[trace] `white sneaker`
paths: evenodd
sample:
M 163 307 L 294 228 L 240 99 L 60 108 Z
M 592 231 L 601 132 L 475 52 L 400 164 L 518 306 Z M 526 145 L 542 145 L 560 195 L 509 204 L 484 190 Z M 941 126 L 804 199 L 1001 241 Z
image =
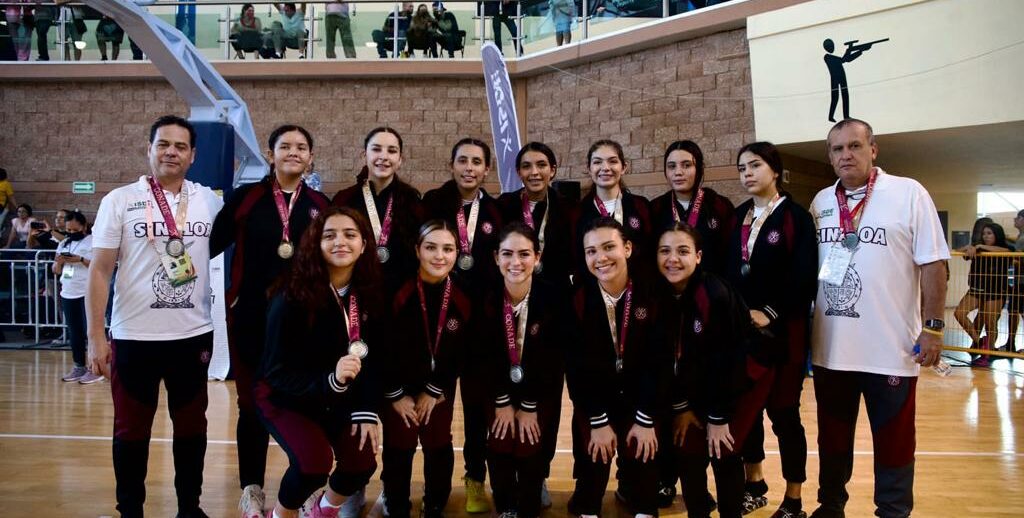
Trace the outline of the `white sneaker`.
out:
M 265 495 L 263 489 L 258 485 L 252 484 L 244 487 L 239 504 L 242 518 L 264 518 Z
M 358 518 L 365 504 L 365 487 L 364 487 L 347 498 L 340 508 L 339 513 L 339 518 Z

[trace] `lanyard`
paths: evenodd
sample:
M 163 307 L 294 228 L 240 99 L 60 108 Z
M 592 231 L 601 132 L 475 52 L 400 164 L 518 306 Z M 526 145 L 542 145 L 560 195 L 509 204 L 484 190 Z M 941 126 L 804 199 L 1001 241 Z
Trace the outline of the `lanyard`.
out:
M 616 199 L 616 202 L 614 210 L 614 214 L 610 214 L 602 200 L 595 193 L 594 202 L 599 212 L 602 217 L 612 217 L 621 224 L 623 221 L 623 200 L 621 192 Z
M 742 259 L 744 263 L 748 263 L 761 228 L 774 209 L 781 198 L 780 194 L 777 192 L 759 218 L 753 218 L 754 206 L 752 204 L 745 217 L 741 231 L 741 247 Z
M 369 185 L 369 181 L 363 183 L 362 192 L 367 212 L 378 246 L 386 246 L 390 237 L 392 219 L 393 195 L 389 196 L 386 208 L 383 222 L 380 220 L 374 200 Z
M 430 345 L 429 326 L 429 319 L 422 279 L 417 276 L 417 286 L 423 318 L 425 337 L 432 360 L 431 364 L 434 364 L 433 360 L 437 355 L 446 318 L 452 289 L 452 283 L 450 277 L 446 279 L 440 308 L 438 317 L 437 330 L 433 346 Z
M 173 239 L 181 239 L 180 227 L 184 227 L 187 214 L 188 202 L 187 186 L 183 184 L 180 192 L 178 205 L 176 213 L 172 216 L 169 204 L 161 187 L 153 176 L 148 176 L 150 190 L 160 211 L 169 235 Z M 155 240 L 155 227 L 152 210 L 152 204 L 147 201 L 146 210 L 147 227 L 146 225 L 147 238 L 152 244 Z
M 460 251 L 466 254 L 471 254 L 473 242 L 476 230 L 476 225 L 479 213 L 480 203 L 480 193 L 472 200 L 468 222 L 461 206 L 457 209 L 456 216 L 459 238 L 459 243 Z
M 347 291 L 347 288 L 338 289 L 334 289 L 332 284 L 331 290 L 344 318 L 346 327 L 350 342 L 360 341 L 360 329 L 359 310 L 357 298 L 354 292 L 350 294 L 349 299 L 348 309 L 347 312 L 341 298 L 343 290 Z
M 856 235 L 860 220 L 863 215 L 864 208 L 867 204 L 871 196 L 877 176 L 878 168 L 873 168 L 870 174 L 867 184 L 865 198 L 851 211 L 848 205 L 843 186 L 841 182 L 837 182 L 835 195 L 837 200 L 839 211 L 841 229 L 844 236 L 852 234 Z
M 503 322 L 505 331 L 507 348 L 510 361 L 513 366 L 520 366 L 524 352 L 525 332 L 528 316 L 529 292 L 526 296 L 520 303 L 513 306 L 510 296 L 506 289 L 503 304 Z
M 284 194 L 282 188 L 275 177 L 273 184 L 273 194 L 275 202 L 282 225 L 282 242 L 286 243 L 290 242 L 289 225 L 290 215 L 299 197 L 302 187 L 302 182 L 299 182 L 289 202 L 285 205 Z
M 532 229 L 537 230 L 537 235 L 539 242 L 540 252 L 543 252 L 545 241 L 545 231 L 548 220 L 551 202 L 550 197 L 546 197 L 544 201 L 545 205 L 544 213 L 539 230 L 535 227 L 534 220 L 528 197 L 524 188 L 522 195 L 522 210 L 524 223 Z
M 628 284 L 624 293 L 625 299 L 622 325 L 616 334 L 616 317 L 615 312 L 617 300 L 610 295 L 601 288 L 601 291 L 605 306 L 610 330 L 617 355 L 617 360 L 621 361 L 624 354 L 624 346 L 626 341 L 630 318 L 632 299 L 632 280 Z
M 692 202 L 689 210 L 687 214 L 687 219 L 686 223 L 691 227 L 696 228 L 697 221 L 699 216 L 699 212 L 703 202 L 704 192 L 702 188 L 698 188 L 696 196 Z M 675 223 L 676 222 L 682 222 L 682 219 L 678 210 L 674 192 L 672 195 L 671 205 Z

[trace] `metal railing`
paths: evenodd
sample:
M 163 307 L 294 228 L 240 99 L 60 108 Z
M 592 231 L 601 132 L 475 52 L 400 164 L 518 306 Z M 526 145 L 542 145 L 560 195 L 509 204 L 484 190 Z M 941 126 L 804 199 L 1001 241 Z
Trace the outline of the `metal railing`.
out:
M 611 32 L 627 30 L 636 25 L 659 19 L 713 7 L 731 0 L 651 0 L 647 2 L 604 0 L 576 0 L 571 21 L 571 45 Z M 252 3 L 257 9 L 257 16 L 265 23 L 263 32 L 269 33 L 268 25 L 278 16 L 272 5 L 280 3 L 266 0 L 162 1 L 143 3 L 153 14 L 174 19 L 177 7 L 194 6 L 195 10 L 183 15 L 189 17 L 197 46 L 208 59 L 231 59 L 235 54 L 232 45 L 231 27 L 237 20 L 242 3 Z M 520 55 L 536 53 L 556 46 L 555 18 L 546 1 L 515 1 L 515 13 L 509 13 L 508 19 L 516 26 L 516 35 L 505 35 Z M 70 60 L 69 52 L 75 48 L 75 60 L 90 44 L 84 35 L 96 33 L 97 26 L 91 26 L 84 33 L 75 27 L 84 28 L 80 2 L 56 4 L 52 2 L 16 3 L 0 1 L 0 9 L 12 5 L 24 10 L 32 8 L 56 8 L 50 26 L 57 29 L 54 36 L 48 30 L 42 31 L 43 37 L 50 38 L 60 60 Z M 354 8 L 351 13 L 351 33 L 356 42 L 356 48 L 366 47 L 362 58 L 376 57 L 377 42 L 364 36 L 382 28 L 383 20 L 377 16 L 399 15 L 402 3 L 391 0 L 365 0 L 358 2 L 346 2 L 352 7 L 361 6 L 358 24 Z M 448 11 L 460 19 L 459 28 L 466 33 L 465 40 L 482 43 L 495 40 L 492 15 L 486 14 L 485 4 L 499 3 L 503 0 L 483 0 L 474 2 L 445 2 Z M 303 16 L 307 34 L 301 56 L 312 59 L 317 51 L 324 48 L 326 26 L 324 2 L 295 2 L 306 6 Z M 406 57 L 404 52 L 405 38 L 394 23 L 386 42 L 393 57 Z M 38 32 L 30 28 L 28 36 L 32 53 L 36 52 Z M 95 53 L 90 49 L 87 60 L 96 59 Z M 419 1 L 413 5 L 427 4 L 431 2 Z M 8 21 L 0 16 L 0 25 Z
M 44 329 L 55 329 L 63 332 L 65 327 L 60 307 L 59 286 L 59 277 L 51 271 L 55 260 L 55 250 L 7 249 L 0 249 L 0 326 L 11 327 L 31 328 L 35 343 L 40 343 Z

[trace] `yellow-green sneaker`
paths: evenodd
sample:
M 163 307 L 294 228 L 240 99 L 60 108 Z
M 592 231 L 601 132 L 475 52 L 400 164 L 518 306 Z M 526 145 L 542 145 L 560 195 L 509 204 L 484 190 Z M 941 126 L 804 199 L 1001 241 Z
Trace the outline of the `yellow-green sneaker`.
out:
M 477 481 L 468 477 L 464 477 L 466 500 L 465 508 L 467 513 L 482 513 L 489 512 L 491 508 L 489 501 L 487 497 L 483 482 Z

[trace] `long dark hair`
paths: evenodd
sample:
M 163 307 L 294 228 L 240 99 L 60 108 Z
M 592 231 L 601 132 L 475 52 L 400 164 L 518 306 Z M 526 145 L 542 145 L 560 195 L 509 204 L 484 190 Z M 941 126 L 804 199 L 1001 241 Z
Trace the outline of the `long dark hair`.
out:
M 516 234 L 523 236 L 531 242 L 534 253 L 539 252 L 539 243 L 537 235 L 533 229 L 521 221 L 517 220 L 506 224 L 499 233 L 495 247 L 495 251 L 500 250 L 501 243 L 511 235 Z
M 746 152 L 752 153 L 764 160 L 771 170 L 777 174 L 775 181 L 775 186 L 780 193 L 784 193 L 783 186 L 784 167 L 781 156 L 774 144 L 764 141 L 759 141 L 746 144 L 737 152 L 736 159 L 736 163 L 739 164 L 741 155 Z
M 380 133 L 389 133 L 395 136 L 398 142 L 399 152 L 401 153 L 404 148 L 403 140 L 400 134 L 394 129 L 388 126 L 381 126 L 373 129 L 366 135 L 363 145 L 363 150 L 365 150 L 374 136 Z M 369 167 L 364 163 L 356 178 L 357 184 L 361 185 L 368 179 L 369 173 Z M 393 181 L 411 187 L 399 178 L 396 171 Z
M 312 153 L 314 146 L 314 140 L 310 132 L 301 126 L 293 124 L 287 124 L 276 127 L 270 134 L 268 138 L 268 149 L 272 153 L 281 137 L 286 133 L 296 131 L 301 133 L 307 141 L 309 147 L 309 151 Z M 275 165 L 271 159 L 270 168 L 270 176 L 274 175 Z
M 624 151 L 622 145 L 616 141 L 609 139 L 601 139 L 594 142 L 590 147 L 587 154 L 587 162 L 586 167 L 589 175 L 590 162 L 594 153 L 601 147 L 612 147 L 624 168 L 628 166 L 628 162 L 625 158 Z M 595 185 L 591 180 L 591 183 L 583 194 L 584 198 L 592 194 L 596 196 Z M 629 191 L 623 178 L 620 177 L 619 184 L 620 189 L 625 193 Z M 625 240 L 625 234 L 623 236 Z
M 658 247 L 661 239 L 665 234 L 672 232 L 681 232 L 687 234 L 693 239 L 695 248 L 694 252 L 700 251 L 703 249 L 702 238 L 700 232 L 685 222 L 673 222 L 665 227 L 658 234 L 654 242 L 656 247 Z
M 372 229 L 367 219 L 357 210 L 347 207 L 332 207 L 318 214 L 303 234 L 295 257 L 292 261 L 290 270 L 279 287 L 289 301 L 298 304 L 307 310 L 310 319 L 328 303 L 333 303 L 329 283 L 329 272 L 321 251 L 320 242 L 326 222 L 330 217 L 341 215 L 349 217 L 354 221 L 361 236 L 366 242 L 366 246 L 354 266 L 351 287 L 358 294 L 363 305 L 371 311 L 383 307 L 383 300 L 381 296 L 381 269 L 375 253 L 376 243 Z
M 994 246 L 1012 249 L 1007 240 L 1004 228 L 998 223 L 991 222 L 983 225 L 983 229 L 987 228 L 991 230 L 995 237 L 995 241 Z M 983 243 L 983 238 L 979 237 L 979 242 Z
M 533 151 L 543 153 L 548 160 L 549 164 L 552 168 L 557 168 L 558 165 L 555 154 L 551 148 L 545 144 L 540 142 L 532 141 L 526 144 L 521 148 L 516 157 L 516 165 L 517 171 L 521 166 L 521 162 L 525 153 Z
M 458 151 L 462 146 L 469 145 L 480 147 L 483 151 L 485 164 L 488 169 L 491 165 L 491 148 L 484 142 L 482 140 L 470 137 L 466 137 L 459 140 L 452 148 L 451 152 L 450 165 L 453 165 Z

